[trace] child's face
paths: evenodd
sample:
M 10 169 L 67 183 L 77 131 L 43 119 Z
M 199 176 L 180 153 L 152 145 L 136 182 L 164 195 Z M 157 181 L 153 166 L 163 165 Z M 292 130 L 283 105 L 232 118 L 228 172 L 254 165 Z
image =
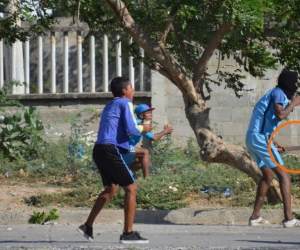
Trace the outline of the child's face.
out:
M 141 114 L 143 120 L 151 120 L 152 118 L 152 111 L 146 111 Z

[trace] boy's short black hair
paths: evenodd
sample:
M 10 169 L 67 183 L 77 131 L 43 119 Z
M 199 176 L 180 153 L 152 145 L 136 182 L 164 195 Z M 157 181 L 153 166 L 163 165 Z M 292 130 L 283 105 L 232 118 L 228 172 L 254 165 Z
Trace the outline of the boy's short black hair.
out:
M 130 81 L 129 80 L 127 77 L 116 77 L 113 79 L 112 80 L 110 84 L 112 94 L 113 92 L 114 97 L 119 97 L 123 96 L 123 94 L 122 89 L 126 89 L 129 84 Z

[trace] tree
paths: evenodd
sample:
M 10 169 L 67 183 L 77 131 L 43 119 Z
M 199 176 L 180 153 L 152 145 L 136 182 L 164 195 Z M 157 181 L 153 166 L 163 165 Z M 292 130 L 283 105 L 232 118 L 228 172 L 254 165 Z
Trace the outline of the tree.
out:
M 48 1 L 22 0 L 2 0 L 0 4 L 0 40 L 4 40 L 6 45 L 14 45 L 13 47 L 5 46 L 4 49 L 6 80 L 8 82 L 17 80 L 23 83 L 25 79 L 23 60 L 23 47 L 22 42 L 26 41 L 30 36 L 34 36 L 38 34 L 44 34 L 45 31 L 51 29 L 56 21 L 51 16 L 49 7 L 52 8 L 52 4 Z M 14 87 L 14 91 L 21 94 L 25 92 L 24 86 L 20 85 Z M 13 65 L 12 55 L 14 52 L 16 56 L 14 69 L 16 69 L 15 74 L 12 73 L 10 65 Z M 26 21 L 31 24 L 26 27 L 21 27 L 21 21 Z
M 26 41 L 30 36 L 34 36 L 38 34 L 45 34 L 46 31 L 51 30 L 56 21 L 53 17 L 50 10 L 53 8 L 53 4 L 51 1 L 43 0 L 39 1 L 33 0 L 2 0 L 0 4 L 0 13 L 3 13 L 0 17 L 0 40 L 4 40 L 6 43 L 11 44 L 15 43 L 17 41 Z M 20 21 L 23 22 L 29 22 L 30 26 L 24 28 L 19 25 Z
M 205 102 L 211 97 L 205 94 L 205 90 L 211 92 L 210 85 L 215 84 L 225 83 L 226 88 L 231 88 L 238 97 L 244 88 L 242 71 L 249 73 L 255 77 L 262 77 L 267 69 L 275 69 L 277 63 L 299 72 L 298 59 L 300 55 L 299 36 L 299 20 L 300 0 L 283 1 L 275 0 L 184 0 L 108 0 L 104 1 L 94 0 L 84 0 L 70 1 L 54 0 L 55 9 L 59 9 L 62 13 L 71 13 L 75 19 L 86 22 L 92 31 L 113 32 L 123 30 L 135 41 L 127 49 L 137 60 L 142 60 L 150 67 L 166 77 L 181 91 L 185 106 L 185 113 L 201 149 L 200 154 L 203 161 L 225 163 L 238 169 L 250 176 L 258 183 L 261 178 L 261 174 L 246 149 L 224 141 L 212 133 L 209 118 L 210 109 Z M 218 54 L 220 67 L 213 74 L 217 75 L 217 80 L 213 80 L 208 72 L 208 62 L 214 54 Z M 226 72 L 222 67 L 222 62 L 226 57 L 235 59 L 239 67 L 233 72 Z M 282 200 L 278 191 L 278 183 L 274 180 L 268 194 L 269 201 L 277 201 Z M 140 57 L 138 46 L 142 47 L 147 54 L 144 58 Z
M 136 44 L 144 49 L 148 56 L 144 60 L 149 66 L 169 79 L 182 92 L 186 116 L 194 132 L 201 150 L 200 154 L 202 159 L 209 162 L 225 163 L 238 169 L 250 176 L 258 183 L 261 177 L 260 172 L 245 148 L 227 143 L 212 133 L 209 121 L 209 108 L 206 104 L 205 88 L 210 92 L 209 85 L 225 82 L 227 88 L 232 88 L 236 95 L 244 88 L 242 70 L 246 71 L 255 77 L 262 77 L 267 69 L 276 67 L 278 61 L 288 68 L 299 71 L 297 60 L 300 54 L 299 43 L 299 1 L 288 1 L 288 3 L 275 0 L 250 0 L 240 1 L 212 0 L 208 1 L 182 0 L 173 1 L 169 0 L 160 1 L 152 0 L 144 1 L 138 0 L 134 1 L 106 0 L 107 4 L 114 14 L 115 20 L 104 7 L 98 8 L 91 14 L 91 9 L 97 5 L 99 1 L 87 1 L 81 0 L 81 7 L 77 9 L 81 19 L 88 23 L 92 29 L 105 27 L 111 29 L 122 28 L 132 37 Z M 232 73 L 227 72 L 221 67 L 214 73 L 218 75 L 218 80 L 214 82 L 207 72 L 208 62 L 215 52 L 219 54 L 220 66 L 224 57 L 233 57 L 241 68 Z M 278 189 L 278 184 L 275 180 L 268 195 L 269 201 L 277 201 L 281 199 Z M 130 50 L 139 60 L 138 50 L 133 45 Z M 94 19 L 97 12 L 98 18 Z

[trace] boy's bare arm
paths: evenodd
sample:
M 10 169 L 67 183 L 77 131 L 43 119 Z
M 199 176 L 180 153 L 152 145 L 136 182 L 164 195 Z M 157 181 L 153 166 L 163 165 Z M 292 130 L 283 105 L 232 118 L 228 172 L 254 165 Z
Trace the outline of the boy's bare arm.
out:
M 299 96 L 295 94 L 292 98 L 291 101 L 290 105 L 288 106 L 287 106 L 284 110 L 282 104 L 274 104 L 275 115 L 277 120 L 281 121 L 287 117 L 293 110 L 296 106 L 300 105 L 300 96 Z
M 166 135 L 171 134 L 173 131 L 173 127 L 169 124 L 168 124 L 164 126 L 164 130 L 158 133 L 156 133 L 152 139 L 154 141 L 155 141 L 161 138 Z

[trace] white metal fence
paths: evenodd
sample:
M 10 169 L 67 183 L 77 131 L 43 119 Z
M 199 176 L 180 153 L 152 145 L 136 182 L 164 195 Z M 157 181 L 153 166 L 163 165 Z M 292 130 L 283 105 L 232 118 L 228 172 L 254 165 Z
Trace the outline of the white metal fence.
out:
M 102 84 L 101 92 L 109 92 L 109 66 L 111 62 L 109 62 L 109 53 L 115 53 L 115 74 L 118 76 L 122 75 L 122 60 L 128 60 L 127 75 L 134 87 L 138 87 L 137 91 L 145 91 L 145 65 L 141 62 L 136 69 L 133 64 L 133 57 L 125 58 L 122 57 L 122 42 L 116 42 L 114 49 L 109 51 L 109 43 L 107 34 L 102 35 L 102 83 L 96 78 L 96 71 L 99 75 L 99 70 L 96 70 L 96 57 L 95 45 L 96 43 L 94 35 L 89 36 L 89 51 L 84 53 L 89 53 L 89 65 L 85 65 L 85 75 L 89 74 L 89 79 L 83 81 L 83 47 L 82 49 L 83 39 L 81 31 L 76 31 L 76 53 L 77 69 L 70 72 L 70 59 L 74 65 L 74 56 L 70 58 L 69 44 L 70 40 L 69 35 L 69 31 L 59 32 L 51 32 L 47 37 L 39 36 L 35 38 L 36 48 L 32 48 L 31 44 L 32 38 L 24 43 L 17 42 L 11 46 L 6 45 L 3 41 L 0 40 L 0 89 L 8 82 L 15 80 L 25 82 L 26 86 L 13 90 L 12 94 L 29 94 L 33 93 L 31 86 L 33 84 L 35 87 L 34 93 L 42 94 L 45 93 L 45 64 L 50 70 L 50 76 L 47 82 L 48 88 L 47 93 L 82 93 L 88 88 L 88 92 L 97 92 L 96 84 Z M 57 65 L 57 39 L 62 40 L 63 46 L 63 53 L 59 57 L 63 59 L 59 63 L 64 65 L 60 70 Z M 49 42 L 45 39 L 50 39 L 50 55 L 45 60 L 45 54 L 43 53 L 45 41 Z M 32 72 L 31 65 L 32 60 L 36 60 L 36 67 L 34 71 L 37 71 L 37 76 L 34 81 L 31 78 L 30 72 Z M 76 74 L 77 85 L 75 89 L 70 92 L 70 76 L 75 77 Z M 58 83 L 57 78 L 58 73 L 63 75 L 63 81 Z M 32 50 L 36 50 L 37 58 L 33 58 Z M 115 41 L 119 41 L 120 36 L 116 34 Z M 140 55 L 143 55 L 143 50 L 140 48 Z M 58 84 L 61 86 L 59 92 L 57 89 Z M 20 46 L 18 51 L 18 45 Z

